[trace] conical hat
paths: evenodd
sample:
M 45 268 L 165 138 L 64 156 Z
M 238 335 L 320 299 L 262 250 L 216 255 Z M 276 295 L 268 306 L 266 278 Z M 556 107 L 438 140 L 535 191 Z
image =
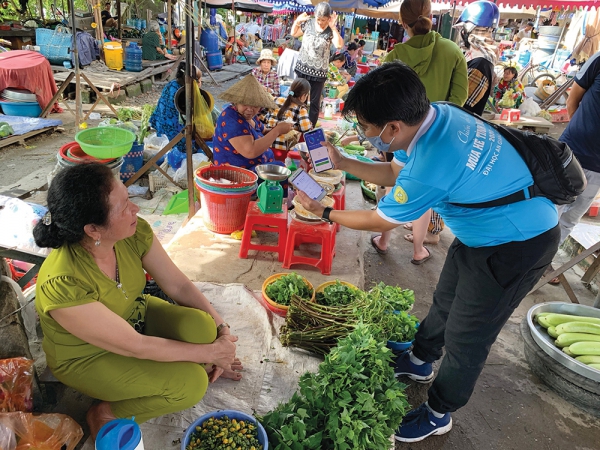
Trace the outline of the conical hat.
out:
M 276 109 L 277 107 L 271 96 L 266 90 L 256 79 L 252 74 L 249 74 L 220 95 L 220 98 L 231 103 L 271 109 Z

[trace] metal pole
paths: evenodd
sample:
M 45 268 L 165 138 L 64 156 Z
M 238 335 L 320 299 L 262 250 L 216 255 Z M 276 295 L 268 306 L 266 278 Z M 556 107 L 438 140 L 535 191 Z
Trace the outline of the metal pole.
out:
M 79 127 L 82 114 L 81 97 L 81 85 L 80 87 L 81 79 L 79 65 L 78 53 L 77 44 L 76 33 L 77 33 L 76 29 L 74 0 L 70 0 L 69 3 L 72 31 L 73 40 L 72 44 L 72 48 L 74 67 L 76 83 L 76 93 L 75 118 L 75 122 L 77 127 Z
M 186 0 L 186 16 L 185 20 L 186 26 L 186 62 L 185 85 L 186 107 L 186 123 L 185 128 L 186 150 L 187 175 L 188 187 L 188 218 L 191 219 L 195 215 L 194 182 L 192 154 L 193 149 L 192 146 L 194 130 L 193 119 L 193 104 L 192 106 L 193 93 L 194 47 L 193 49 L 194 41 L 193 10 L 193 0 Z
M 121 0 L 116 0 L 117 14 L 117 25 L 118 37 L 120 41 L 122 38 L 121 16 L 122 12 L 121 11 Z

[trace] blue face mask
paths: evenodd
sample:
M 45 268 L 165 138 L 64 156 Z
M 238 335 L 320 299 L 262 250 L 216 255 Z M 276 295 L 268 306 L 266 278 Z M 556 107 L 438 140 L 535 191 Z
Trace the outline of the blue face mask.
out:
M 390 143 L 384 143 L 382 140 L 381 135 L 387 126 L 387 123 L 383 128 L 379 135 L 374 137 L 365 137 L 374 147 L 380 151 L 384 152 L 388 152 L 391 144 L 395 138 L 395 136 Z

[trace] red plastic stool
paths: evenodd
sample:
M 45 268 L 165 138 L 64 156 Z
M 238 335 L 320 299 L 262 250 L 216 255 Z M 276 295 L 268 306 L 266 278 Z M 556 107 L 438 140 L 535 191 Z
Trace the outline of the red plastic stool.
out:
M 341 185 L 340 189 L 339 189 L 333 193 L 332 197 L 334 200 L 334 209 L 337 210 L 345 210 L 345 205 L 346 201 L 345 194 L 345 186 L 346 185 L 342 184 Z M 336 229 L 338 232 L 341 228 L 341 224 L 336 224 Z
M 257 202 L 250 202 L 247 212 L 241 246 L 239 253 L 240 258 L 247 258 L 248 252 L 250 250 L 274 252 L 278 253 L 278 260 L 283 261 L 286 248 L 288 219 L 287 204 L 283 204 L 283 212 L 274 214 L 264 214 L 258 206 Z M 251 243 L 252 230 L 276 233 L 278 233 L 278 242 L 277 246 L 256 244 Z
M 292 220 L 289 227 L 283 264 L 283 268 L 288 269 L 295 264 L 307 264 L 319 268 L 322 274 L 327 275 L 331 274 L 332 261 L 335 254 L 335 245 L 336 225 L 327 223 L 308 224 L 296 220 Z M 319 258 L 295 255 L 294 252 L 297 247 L 304 243 L 313 243 L 321 245 L 321 253 Z

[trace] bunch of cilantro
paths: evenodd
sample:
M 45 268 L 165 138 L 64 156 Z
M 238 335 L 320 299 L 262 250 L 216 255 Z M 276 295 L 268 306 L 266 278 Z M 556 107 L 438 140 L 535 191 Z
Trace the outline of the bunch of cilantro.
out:
M 396 381 L 391 363 L 393 355 L 383 342 L 375 339 L 369 326 L 360 323 L 348 336 L 340 340 L 321 364 L 317 373 L 306 373 L 300 378 L 299 389 L 287 403 L 280 404 L 276 409 L 259 419 L 267 432 L 271 446 L 276 450 L 305 450 L 320 449 L 343 450 L 382 450 L 390 447 L 389 439 L 399 425 L 409 407 L 404 391 L 405 386 Z
M 308 300 L 312 299 L 312 291 L 305 281 L 303 277 L 293 272 L 280 277 L 266 287 L 265 291 L 270 299 L 277 303 L 289 307 L 291 298 L 295 295 L 301 298 Z

